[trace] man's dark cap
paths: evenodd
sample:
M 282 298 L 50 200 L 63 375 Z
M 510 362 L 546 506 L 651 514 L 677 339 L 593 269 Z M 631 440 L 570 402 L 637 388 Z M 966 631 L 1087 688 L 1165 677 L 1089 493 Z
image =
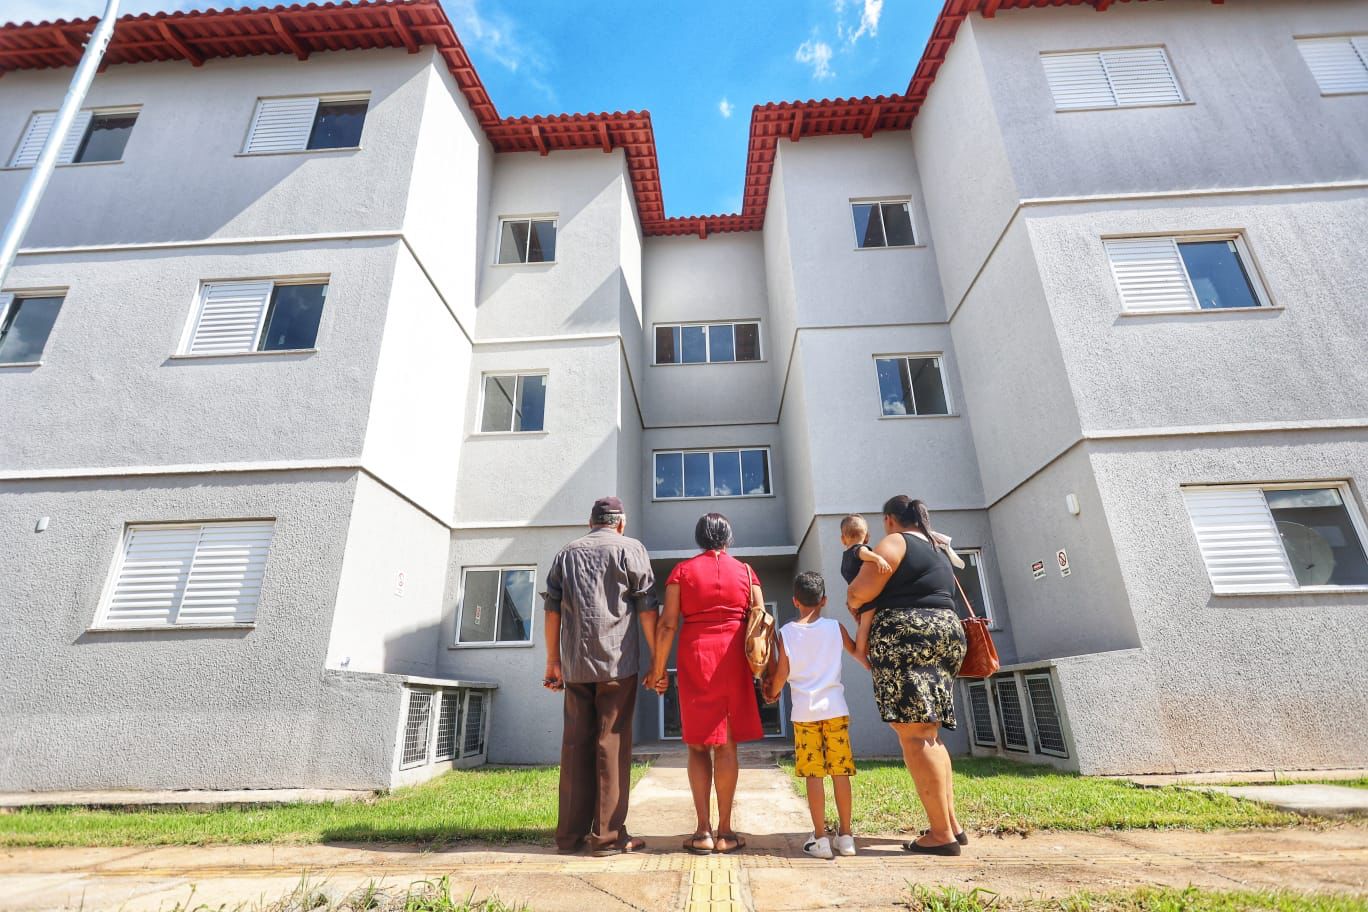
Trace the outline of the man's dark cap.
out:
M 599 522 L 606 516 L 613 514 L 625 514 L 625 509 L 621 500 L 615 496 L 607 496 L 599 499 L 593 504 L 592 515 L 593 521 Z

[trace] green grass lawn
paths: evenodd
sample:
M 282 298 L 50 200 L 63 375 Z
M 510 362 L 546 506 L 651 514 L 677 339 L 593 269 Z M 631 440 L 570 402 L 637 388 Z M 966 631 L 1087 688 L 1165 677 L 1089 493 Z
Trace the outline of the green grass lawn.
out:
M 907 908 L 913 912 L 1368 912 L 1368 898 L 1341 894 L 1302 894 L 1289 892 L 1209 891 L 1190 887 L 1185 890 L 1150 888 L 1127 892 L 1099 894 L 1081 893 L 1060 899 L 1012 900 L 981 890 L 965 892 L 952 888 L 931 888 L 914 886 L 909 888 Z
M 209 811 L 171 809 L 95 810 L 75 808 L 33 809 L 0 815 L 0 846 L 95 846 L 358 842 L 414 842 L 438 844 L 462 841 L 548 843 L 557 819 L 558 767 L 487 767 L 448 773 L 425 784 L 402 789 L 368 801 L 310 804 L 302 803 L 263 808 L 227 808 Z M 633 784 L 646 770 L 645 764 L 633 768 Z
M 991 758 L 955 758 L 955 800 L 960 821 L 972 832 L 1026 832 L 1039 829 L 1072 830 L 1158 828 L 1213 829 L 1295 825 L 1305 818 L 1223 795 L 1172 788 L 1141 788 L 1123 780 L 1099 779 Z M 894 761 L 861 761 L 853 785 L 855 830 L 865 833 L 892 833 L 918 831 L 927 825 L 910 777 L 902 764 Z M 828 781 L 828 817 L 835 821 L 835 812 Z M 803 781 L 794 777 L 795 791 L 803 795 Z M 791 760 L 780 765 L 791 775 Z

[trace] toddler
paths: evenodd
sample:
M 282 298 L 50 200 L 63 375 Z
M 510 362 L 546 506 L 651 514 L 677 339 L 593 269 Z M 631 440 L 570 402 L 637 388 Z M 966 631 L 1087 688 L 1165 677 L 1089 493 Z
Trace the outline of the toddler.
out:
M 780 629 L 777 640 L 777 665 L 765 681 L 766 702 L 776 701 L 785 683 L 790 686 L 795 746 L 795 775 L 804 778 L 814 834 L 804 844 L 805 853 L 821 859 L 833 859 L 832 841 L 826 836 L 824 778 L 831 776 L 839 820 L 834 852 L 846 857 L 857 854 L 851 830 L 852 795 L 850 777 L 856 773 L 849 736 L 849 713 L 841 680 L 842 650 L 854 654 L 855 645 L 844 626 L 832 619 L 821 617 L 826 601 L 824 578 L 816 572 L 804 572 L 795 579 L 793 603 L 800 616 Z

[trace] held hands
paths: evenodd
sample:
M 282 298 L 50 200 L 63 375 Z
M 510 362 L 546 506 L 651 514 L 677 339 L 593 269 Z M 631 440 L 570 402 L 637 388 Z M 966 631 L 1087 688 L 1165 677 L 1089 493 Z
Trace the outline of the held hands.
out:
M 658 695 L 664 695 L 669 689 L 669 673 L 662 673 L 651 682 L 650 686 Z

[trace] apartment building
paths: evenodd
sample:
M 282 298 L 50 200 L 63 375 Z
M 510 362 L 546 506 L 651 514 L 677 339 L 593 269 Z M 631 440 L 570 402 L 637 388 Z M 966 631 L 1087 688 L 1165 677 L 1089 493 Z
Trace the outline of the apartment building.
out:
M 901 492 L 921 496 L 969 560 L 961 582 L 995 623 L 1003 673 L 965 686 L 954 746 L 1096 773 L 1359 766 L 1368 752 L 1367 633 L 1368 333 L 1358 241 L 1368 228 L 1368 6 L 1349 0 L 1133 3 L 948 0 L 904 94 L 756 106 L 739 214 L 666 218 L 649 113 L 500 117 L 437 0 L 125 17 L 0 301 L 0 660 L 0 788 L 392 786 L 470 762 L 553 762 L 559 748 L 560 702 L 542 689 L 541 582 L 552 554 L 583 527 L 593 498 L 617 492 L 664 579 L 703 511 L 724 511 L 782 621 L 795 572 L 821 569 L 839 598 L 839 519 Z M 13 206 L 92 21 L 0 29 L 0 208 Z M 895 753 L 861 670 L 846 671 L 858 753 Z M 637 740 L 678 737 L 674 699 L 641 696 Z M 765 709 L 767 732 L 788 736 L 784 706 Z

